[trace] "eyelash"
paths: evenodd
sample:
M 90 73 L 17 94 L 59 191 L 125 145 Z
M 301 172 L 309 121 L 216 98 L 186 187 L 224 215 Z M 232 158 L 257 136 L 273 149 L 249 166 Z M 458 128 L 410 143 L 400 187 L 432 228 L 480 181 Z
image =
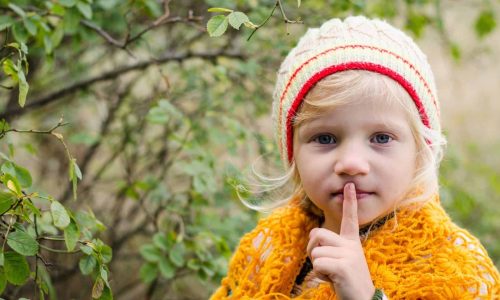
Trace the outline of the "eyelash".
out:
M 326 145 L 327 144 L 332 144 L 337 143 L 337 139 L 334 135 L 330 134 L 319 134 L 312 139 L 312 141 L 317 142 L 317 143 Z M 370 142 L 373 142 L 379 144 L 386 144 L 390 142 L 395 139 L 390 135 L 385 133 L 376 133 L 370 138 Z M 389 138 L 388 139 L 388 141 L 384 143 L 385 142 L 376 142 L 375 138 L 382 136 Z M 328 142 L 324 143 L 320 142 L 320 138 L 323 137 L 328 137 L 332 139 L 329 141 L 334 141 L 332 142 Z
M 378 133 L 374 135 L 373 136 L 370 140 L 371 141 L 375 139 L 377 138 L 375 137 L 385 136 L 383 137 L 388 137 L 389 139 L 388 141 L 384 143 L 379 143 L 382 144 L 386 144 L 390 142 L 394 139 L 391 135 L 384 133 Z
M 319 134 L 311 139 L 313 140 L 311 141 L 324 145 L 329 144 L 333 144 L 331 143 L 321 143 L 320 140 L 321 137 L 330 137 L 334 142 L 334 143 L 338 142 L 335 140 L 337 140 L 335 136 L 330 134 Z

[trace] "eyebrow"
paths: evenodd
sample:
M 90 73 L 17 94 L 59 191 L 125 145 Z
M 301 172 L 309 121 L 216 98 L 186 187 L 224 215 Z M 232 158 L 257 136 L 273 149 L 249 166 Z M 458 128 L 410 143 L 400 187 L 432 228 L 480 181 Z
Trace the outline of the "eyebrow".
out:
M 362 124 L 364 128 L 375 128 L 386 129 L 392 131 L 402 132 L 405 131 L 405 127 L 400 122 L 396 122 L 391 120 L 375 120 L 373 121 L 365 121 L 367 122 Z M 324 131 L 333 130 L 338 130 L 338 128 L 343 126 L 340 124 L 330 124 L 325 121 L 321 121 L 320 119 L 316 119 L 309 122 L 304 123 L 299 129 L 299 131 L 304 131 L 307 133 L 310 131 L 319 131 L 326 130 Z

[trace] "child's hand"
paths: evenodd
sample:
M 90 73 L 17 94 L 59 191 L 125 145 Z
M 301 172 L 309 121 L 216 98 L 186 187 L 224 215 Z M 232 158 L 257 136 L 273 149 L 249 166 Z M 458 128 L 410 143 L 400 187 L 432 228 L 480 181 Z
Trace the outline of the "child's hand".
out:
M 325 228 L 313 228 L 310 233 L 310 239 L 307 248 L 308 254 L 311 259 L 314 271 L 319 274 L 321 279 L 331 282 L 332 285 L 338 297 L 343 300 L 350 299 L 371 299 L 375 291 L 363 251 L 359 236 L 359 228 L 357 212 L 357 201 L 354 183 L 347 183 L 344 188 L 343 212 L 340 230 L 340 235 Z

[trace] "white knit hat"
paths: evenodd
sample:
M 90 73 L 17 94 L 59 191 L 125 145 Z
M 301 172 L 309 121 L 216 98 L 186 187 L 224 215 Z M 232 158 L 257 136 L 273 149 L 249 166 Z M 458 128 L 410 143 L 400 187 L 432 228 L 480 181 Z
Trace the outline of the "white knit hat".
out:
M 283 162 L 288 166 L 293 160 L 293 120 L 306 94 L 317 82 L 325 77 L 334 73 L 349 70 L 367 70 L 385 75 L 396 81 L 406 90 L 413 100 L 419 112 L 423 125 L 440 132 L 439 107 L 433 74 L 425 56 L 412 39 L 399 30 L 380 20 L 370 20 L 361 16 L 347 18 L 343 21 L 339 19 L 333 19 L 326 22 L 319 28 L 309 29 L 295 48 L 291 50 L 283 62 L 278 73 L 274 94 L 273 111 L 273 118 L 277 131 L 277 137 Z

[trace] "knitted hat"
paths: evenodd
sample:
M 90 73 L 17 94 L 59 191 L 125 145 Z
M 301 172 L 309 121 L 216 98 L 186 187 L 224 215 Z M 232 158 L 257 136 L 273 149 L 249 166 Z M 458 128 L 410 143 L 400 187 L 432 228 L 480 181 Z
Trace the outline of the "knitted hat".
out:
M 283 162 L 288 166 L 293 160 L 293 120 L 305 96 L 317 82 L 325 77 L 334 73 L 349 70 L 366 70 L 382 74 L 391 78 L 397 82 L 406 90 L 413 100 L 418 110 L 423 124 L 429 128 L 440 132 L 439 107 L 433 74 L 425 56 L 412 39 L 399 30 L 380 20 L 370 20 L 361 16 L 347 18 L 343 21 L 339 19 L 331 19 L 318 28 L 309 29 L 299 42 L 295 48 L 291 50 L 283 62 L 277 76 L 277 81 L 273 97 L 273 118 L 277 131 L 277 137 Z

